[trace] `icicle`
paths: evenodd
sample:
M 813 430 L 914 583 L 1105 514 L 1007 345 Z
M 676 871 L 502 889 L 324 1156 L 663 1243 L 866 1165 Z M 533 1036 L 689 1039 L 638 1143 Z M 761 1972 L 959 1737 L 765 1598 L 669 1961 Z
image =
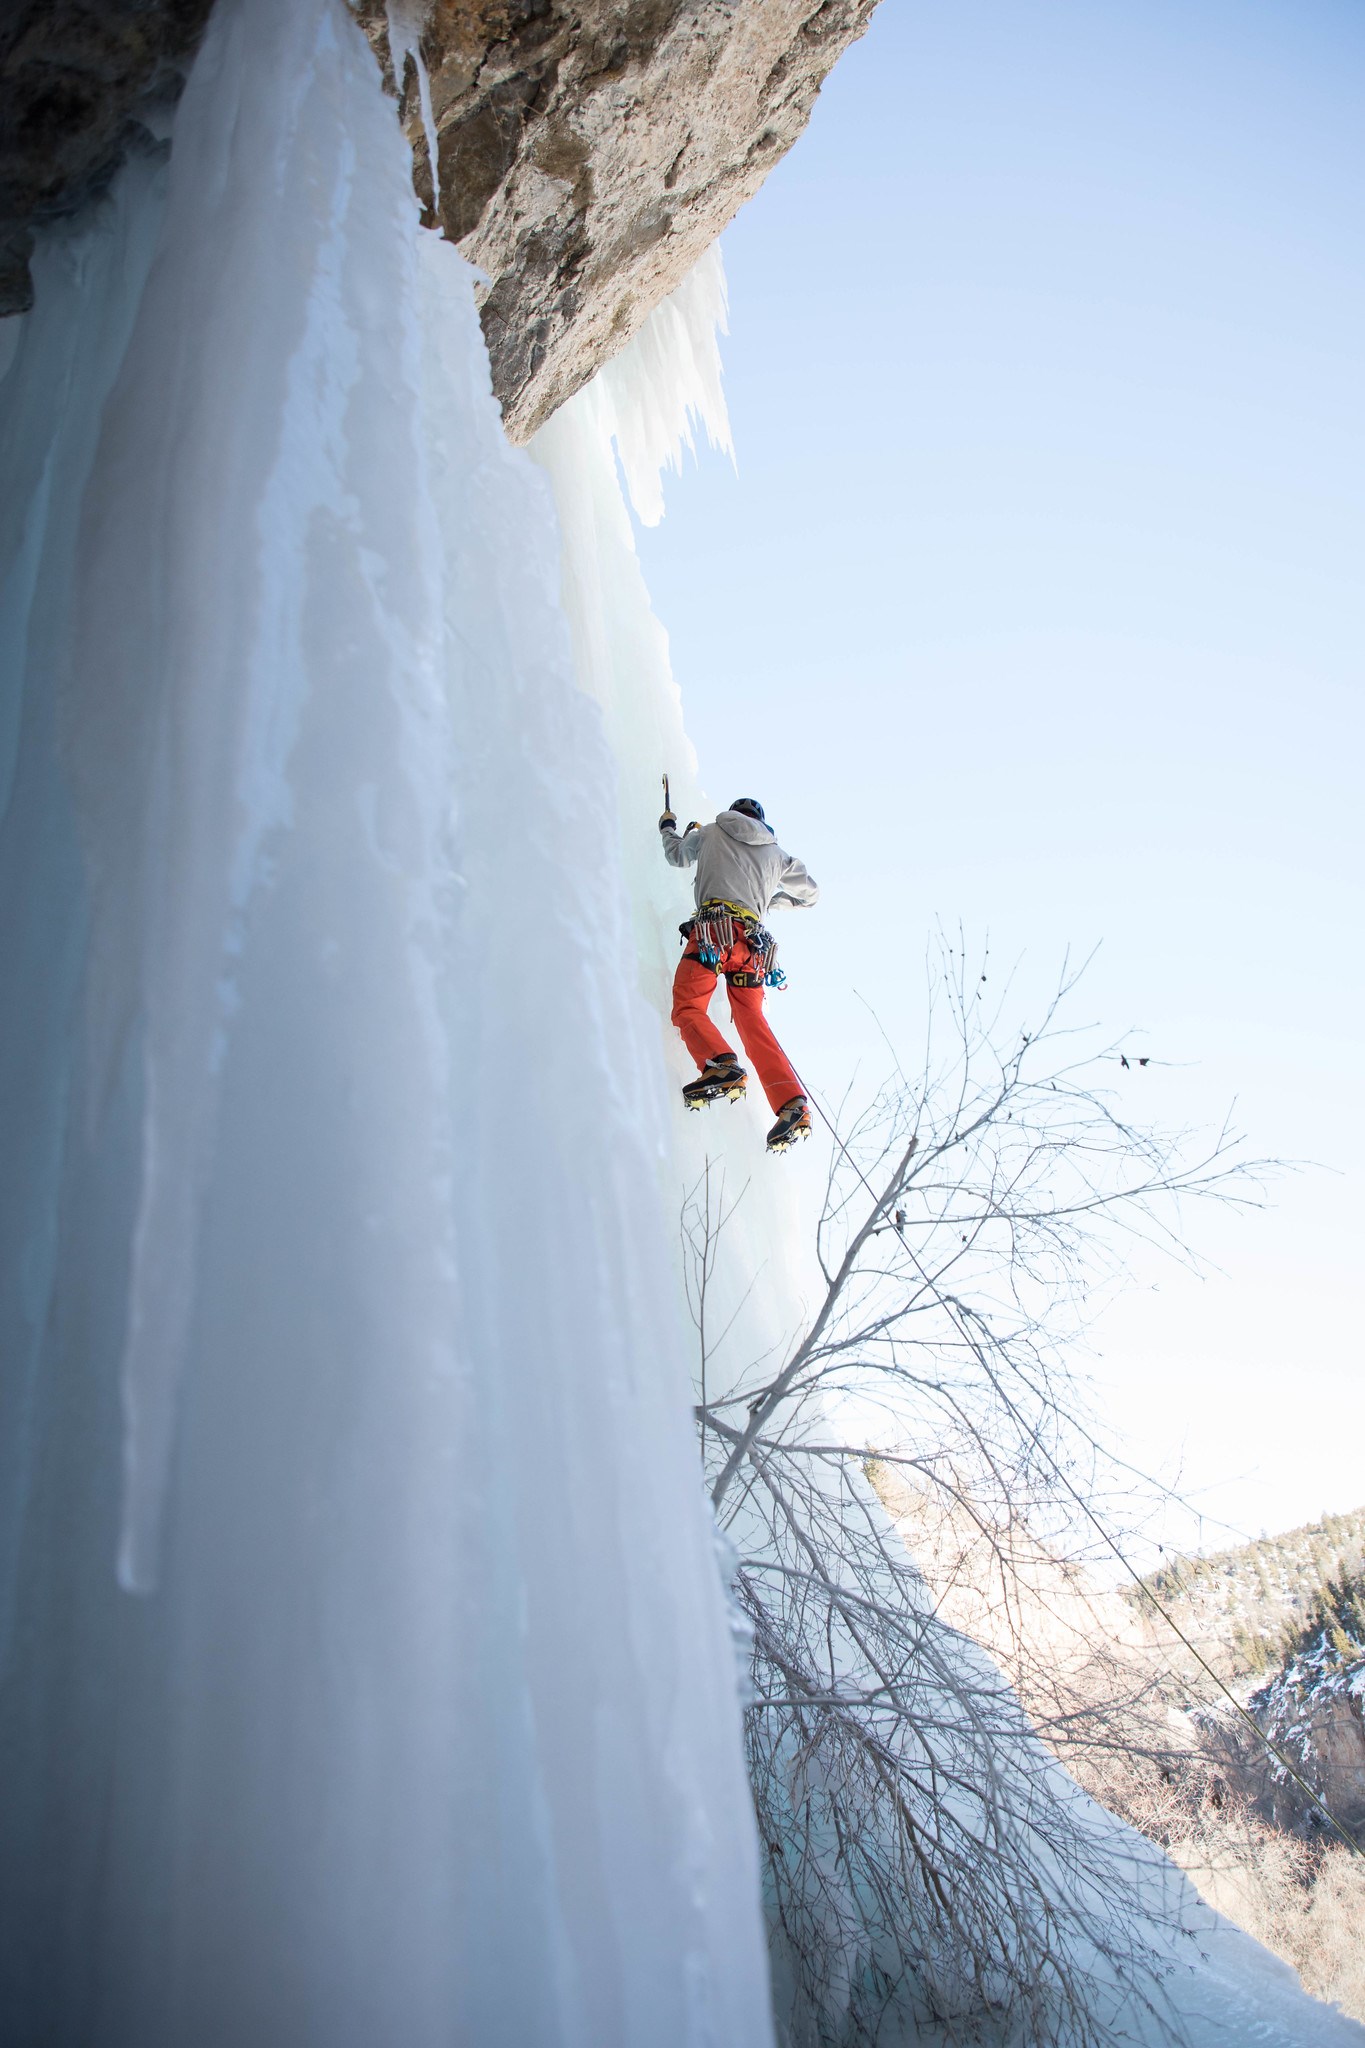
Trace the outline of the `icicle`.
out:
M 695 452 L 695 428 L 702 427 L 711 446 L 735 459 L 723 389 L 719 337 L 728 331 L 728 299 L 720 244 L 713 244 L 672 294 L 653 310 L 628 348 L 604 367 L 590 388 L 606 410 L 606 430 L 614 436 L 633 505 L 643 524 L 656 525 L 664 513 L 662 478 L 665 469 L 680 472 L 683 449 Z
M 386 11 L 390 56 L 396 86 L 401 95 L 407 57 L 411 55 L 416 69 L 423 128 L 428 151 L 433 193 L 433 212 L 440 218 L 440 182 L 438 141 L 429 78 L 422 55 L 420 39 L 426 12 L 424 0 L 388 0 Z

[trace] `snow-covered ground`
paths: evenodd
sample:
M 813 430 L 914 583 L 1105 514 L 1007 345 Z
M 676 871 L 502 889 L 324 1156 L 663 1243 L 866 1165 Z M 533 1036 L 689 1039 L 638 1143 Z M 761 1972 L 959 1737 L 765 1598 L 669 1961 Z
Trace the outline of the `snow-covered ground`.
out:
M 683 1065 L 661 1015 L 682 903 L 654 836 L 662 769 L 700 806 L 664 641 L 639 575 L 610 441 L 621 437 L 641 502 L 689 397 L 718 425 L 714 261 L 525 456 L 501 437 L 466 268 L 417 226 L 406 152 L 366 46 L 339 0 L 220 0 L 164 160 L 140 157 L 96 215 L 48 239 L 1 384 L 0 1109 L 7 1158 L 0 1190 L 0 1755 L 0 2040 L 148 2048 L 477 2044 L 761 2048 L 773 2037 L 731 1641 L 696 1469 L 676 1235 L 679 1202 L 708 1154 L 753 1183 L 726 1257 L 754 1280 L 734 1336 L 736 1358 L 785 1340 L 802 1311 L 799 1182 L 768 1170 L 755 1117 L 689 1130 L 668 1098 Z M 1190 1932 L 1169 1937 L 1169 1989 L 1195 2043 L 1341 2044 L 1362 2039 L 1188 1895 Z M 1155 1857 L 1148 1885 L 1158 1919 L 1184 1891 Z M 1113 1826 L 1114 1855 L 1148 1854 Z

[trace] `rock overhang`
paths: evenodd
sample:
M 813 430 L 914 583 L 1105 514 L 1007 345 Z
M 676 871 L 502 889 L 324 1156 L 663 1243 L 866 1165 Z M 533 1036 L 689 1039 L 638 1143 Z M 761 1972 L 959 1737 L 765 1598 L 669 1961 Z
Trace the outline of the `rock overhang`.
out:
M 672 291 L 801 133 L 832 63 L 866 27 L 877 0 L 532 0 L 405 0 L 403 34 L 392 38 L 386 0 L 348 0 L 371 46 L 413 152 L 414 184 L 428 226 L 438 227 L 485 276 L 478 295 L 494 385 L 510 438 L 523 442 L 632 337 L 654 306 Z M 33 296 L 28 263 L 35 228 L 85 206 L 156 126 L 155 114 L 179 93 L 213 0 L 113 0 L 96 11 L 80 0 L 29 0 L 13 9 L 0 37 L 0 314 L 23 311 Z M 433 180 L 416 60 L 402 45 L 416 42 L 429 81 L 439 179 Z

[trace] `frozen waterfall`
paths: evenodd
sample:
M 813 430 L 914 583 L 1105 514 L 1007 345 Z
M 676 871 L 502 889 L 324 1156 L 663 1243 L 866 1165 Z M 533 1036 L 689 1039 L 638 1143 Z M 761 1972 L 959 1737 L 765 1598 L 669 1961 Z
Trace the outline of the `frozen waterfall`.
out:
M 668 1108 L 685 1060 L 661 1024 L 681 902 L 653 832 L 663 766 L 687 809 L 703 809 L 666 648 L 637 564 L 616 454 L 642 517 L 659 515 L 659 472 L 700 426 L 727 445 L 713 337 L 725 296 L 715 255 L 521 455 L 502 436 L 466 266 L 418 224 L 407 149 L 345 0 L 219 0 L 167 151 L 148 142 L 97 210 L 42 241 L 34 313 L 0 327 L 0 2039 L 5 2048 L 772 2048 L 773 2016 L 729 1622 L 698 1471 L 676 1242 L 681 1194 L 706 1163 L 751 1177 L 755 1127 Z M 1139 1932 L 1196 2048 L 1345 2048 L 1360 2032 L 1301 1995 L 1285 1968 L 1198 1904 L 1157 1853 L 1074 1792 L 1082 1828 L 1138 1874 Z M 795 1177 L 756 1180 L 720 1254 L 736 1359 L 758 1360 L 787 1343 L 810 1298 Z M 1171 2041 L 1154 2002 L 1095 1977 L 1095 2008 L 1149 2048 Z M 1020 1717 L 993 1762 L 1004 1775 L 1036 1740 Z M 393 0 L 393 47 L 414 50 L 418 11 Z M 864 1964 L 853 1900 L 847 1975 Z
M 550 487 L 502 438 L 466 268 L 417 224 L 407 153 L 365 43 L 339 0 L 219 0 L 165 160 L 149 150 L 94 216 L 44 242 L 37 296 L 1 385 L 4 698 L 0 706 L 0 1088 L 7 1150 L 0 1217 L 2 1750 L 0 2039 L 167 2047 L 753 2043 L 771 2038 L 756 1858 L 727 1625 L 697 1473 L 664 1177 L 659 1019 L 637 993 L 613 765 L 599 710 L 575 687 Z

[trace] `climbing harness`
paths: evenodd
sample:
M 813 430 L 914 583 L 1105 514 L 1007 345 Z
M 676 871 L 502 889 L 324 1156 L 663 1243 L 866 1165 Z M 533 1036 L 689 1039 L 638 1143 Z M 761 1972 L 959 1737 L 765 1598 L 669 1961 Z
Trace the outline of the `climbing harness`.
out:
M 678 926 L 685 946 L 695 941 L 699 963 L 716 971 L 740 938 L 748 945 L 754 969 L 726 974 L 726 980 L 734 986 L 749 988 L 767 986 L 779 991 L 787 986 L 785 974 L 777 964 L 777 942 L 750 909 L 723 899 L 706 899 L 693 917 Z

